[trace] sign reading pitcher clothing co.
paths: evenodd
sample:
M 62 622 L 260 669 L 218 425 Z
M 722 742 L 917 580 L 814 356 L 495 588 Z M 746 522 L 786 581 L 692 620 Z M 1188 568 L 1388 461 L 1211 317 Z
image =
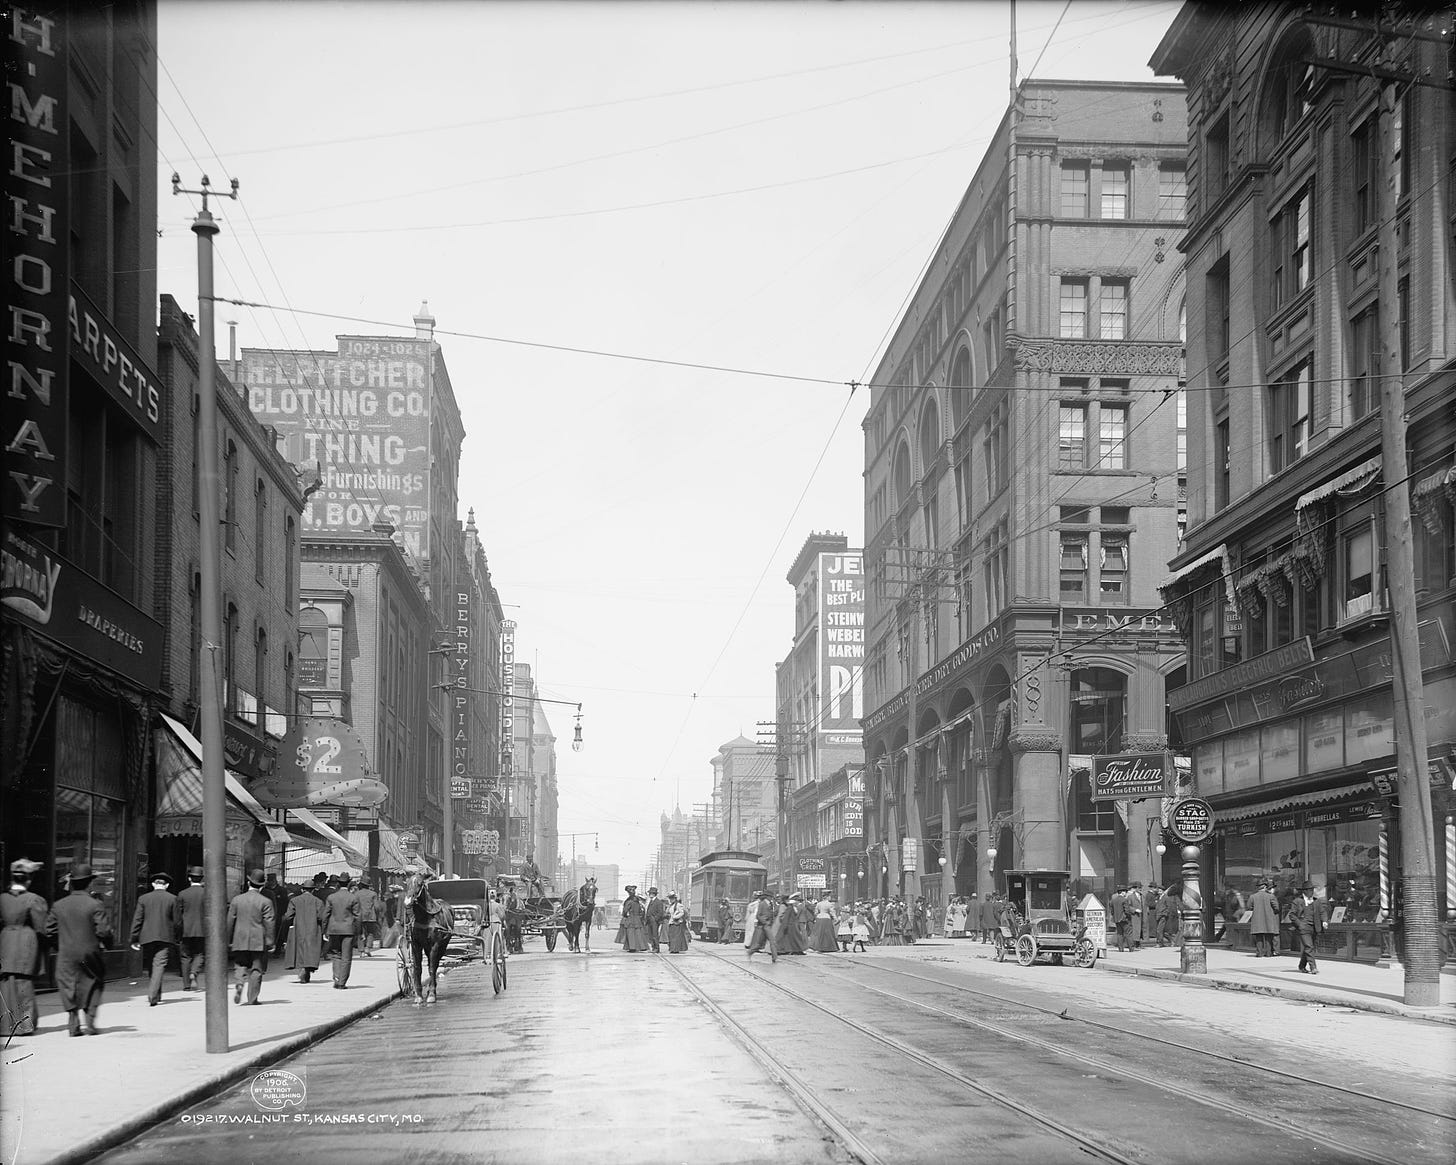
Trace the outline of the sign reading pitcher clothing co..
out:
M 1173 794 L 1173 767 L 1166 752 L 1097 756 L 1093 758 L 1092 798 L 1096 800 L 1111 799 L 1132 799 L 1167 796 Z
M 305 502 L 303 530 L 327 533 L 368 532 L 375 523 L 389 522 L 401 533 L 406 550 L 418 559 L 430 555 L 428 510 L 431 398 L 431 343 L 412 339 L 340 336 L 338 353 L 242 349 L 242 379 L 249 407 L 258 420 L 278 431 L 280 453 L 295 464 L 318 463 L 322 486 Z

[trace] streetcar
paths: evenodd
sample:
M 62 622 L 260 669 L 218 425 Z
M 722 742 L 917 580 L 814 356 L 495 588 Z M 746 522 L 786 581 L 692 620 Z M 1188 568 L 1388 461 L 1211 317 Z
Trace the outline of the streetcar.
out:
M 711 942 L 719 941 L 718 902 L 725 897 L 730 901 L 733 918 L 733 939 L 740 940 L 744 937 L 744 923 L 755 893 L 766 889 L 768 872 L 760 854 L 746 851 L 725 850 L 704 854 L 691 874 L 688 905 L 690 927 L 699 939 Z
M 1059 966 L 1068 958 L 1081 968 L 1091 968 L 1097 960 L 1097 947 L 1067 905 L 1067 891 L 1071 876 L 1069 871 L 1038 869 L 1034 870 L 1004 870 L 1001 875 L 1005 891 L 1006 905 L 994 937 L 996 961 L 1005 961 L 1008 955 L 1014 955 L 1021 966 L 1029 966 L 1042 957 Z

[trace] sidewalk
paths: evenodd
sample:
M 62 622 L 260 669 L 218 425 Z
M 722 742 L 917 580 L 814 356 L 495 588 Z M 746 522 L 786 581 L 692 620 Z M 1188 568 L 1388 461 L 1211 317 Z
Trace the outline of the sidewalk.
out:
M 1326 1004 L 1456 1026 L 1456 965 L 1448 964 L 1440 975 L 1440 1006 L 1431 1008 L 1408 1007 L 1404 1003 L 1404 970 L 1398 963 L 1385 967 L 1321 957 L 1318 976 L 1299 973 L 1297 956 L 1287 954 L 1267 959 L 1255 958 L 1252 952 L 1236 951 L 1219 946 L 1206 948 L 1207 974 L 1181 974 L 1179 948 L 1155 946 L 1132 952 L 1119 952 L 1114 948 L 1098 959 L 1095 969 L 1119 974 L 1155 978 L 1215 989 L 1250 992 L 1304 1002 Z M 993 947 L 974 940 L 933 938 L 908 947 L 870 948 L 876 952 L 912 957 L 915 950 L 930 950 L 959 959 L 993 958 Z
M 205 1004 L 202 992 L 183 992 L 177 975 L 167 976 L 162 1002 L 155 1008 L 148 1007 L 145 980 L 108 981 L 98 1016 L 99 1037 L 71 1038 L 55 992 L 40 995 L 41 1020 L 38 1034 L 10 1040 L 0 1055 L 0 1160 L 6 1165 L 81 1162 L 128 1138 L 155 1121 L 253 1073 L 383 1006 L 398 994 L 394 951 L 374 951 L 371 958 L 355 957 L 347 991 L 334 991 L 327 962 L 305 986 L 276 959 L 262 986 L 259 1006 L 234 1005 L 228 992 L 229 1053 L 210 1054 L 205 1051 Z

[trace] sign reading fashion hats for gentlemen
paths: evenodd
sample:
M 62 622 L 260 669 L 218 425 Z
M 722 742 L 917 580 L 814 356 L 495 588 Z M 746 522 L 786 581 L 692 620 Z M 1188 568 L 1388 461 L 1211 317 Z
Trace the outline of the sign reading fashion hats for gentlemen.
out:
M 250 786 L 250 792 L 268 808 L 293 808 L 326 804 L 363 806 L 379 804 L 388 797 L 388 788 L 372 770 L 364 744 L 353 726 L 335 718 L 309 717 L 296 722 L 283 741 L 279 762 L 272 773 Z
M 1214 811 L 1207 801 L 1200 798 L 1186 798 L 1176 803 L 1171 812 L 1169 821 L 1170 827 L 1176 836 L 1189 844 L 1198 844 L 1206 840 L 1212 833 L 1214 821 Z
M 1174 790 L 1174 774 L 1170 755 L 1164 752 L 1099 756 L 1093 757 L 1092 796 L 1093 800 L 1126 799 L 1171 796 Z

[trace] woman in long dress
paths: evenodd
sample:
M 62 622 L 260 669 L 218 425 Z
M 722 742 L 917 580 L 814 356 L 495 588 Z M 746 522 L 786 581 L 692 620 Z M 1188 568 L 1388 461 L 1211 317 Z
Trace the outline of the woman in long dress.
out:
M 883 928 L 882 945 L 890 946 L 905 945 L 903 929 L 904 918 L 903 909 L 898 899 L 893 899 L 886 905 L 883 917 Z
M 627 896 L 622 905 L 622 921 L 615 941 L 623 946 L 624 951 L 639 952 L 649 949 L 646 929 L 645 908 L 642 901 L 636 894 L 636 885 L 626 886 Z
M 667 919 L 667 945 L 668 953 L 682 953 L 688 950 L 688 912 L 675 893 L 669 893 Z
M 778 954 L 782 956 L 788 954 L 801 955 L 806 952 L 807 946 L 799 920 L 799 901 L 794 898 L 782 899 L 783 908 L 780 912 L 777 931 L 775 936 Z
M 838 950 L 835 921 L 836 922 L 834 906 L 826 893 L 815 905 L 815 918 L 809 944 L 812 950 L 822 953 L 828 953 Z

